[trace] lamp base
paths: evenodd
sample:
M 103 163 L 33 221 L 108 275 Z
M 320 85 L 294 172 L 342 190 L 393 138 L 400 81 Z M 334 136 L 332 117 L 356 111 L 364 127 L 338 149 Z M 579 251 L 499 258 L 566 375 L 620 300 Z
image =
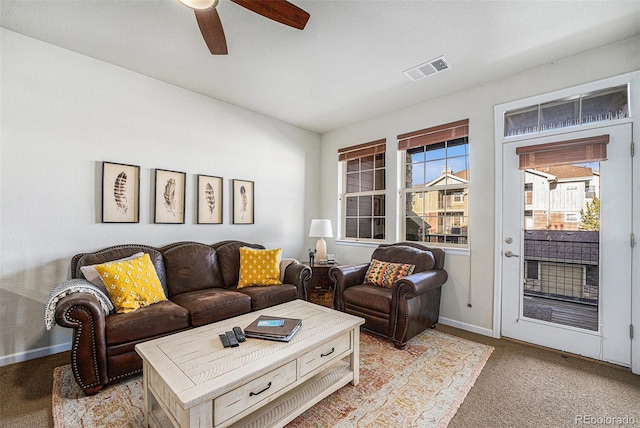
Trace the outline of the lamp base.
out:
M 322 264 L 327 263 L 327 250 L 326 243 L 322 237 L 317 240 L 316 247 L 316 258 L 317 262 Z

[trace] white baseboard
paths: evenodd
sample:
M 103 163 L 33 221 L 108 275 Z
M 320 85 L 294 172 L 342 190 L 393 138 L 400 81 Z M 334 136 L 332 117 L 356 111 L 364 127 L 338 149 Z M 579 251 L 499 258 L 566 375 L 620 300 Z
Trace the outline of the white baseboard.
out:
M 36 349 L 0 357 L 0 367 L 16 363 L 51 355 L 58 353 L 67 351 L 71 349 L 71 342 Z
M 492 329 L 485 328 L 470 324 L 442 317 L 439 317 L 438 323 L 439 323 L 456 328 L 467 331 L 483 335 L 485 336 L 494 337 L 494 333 Z

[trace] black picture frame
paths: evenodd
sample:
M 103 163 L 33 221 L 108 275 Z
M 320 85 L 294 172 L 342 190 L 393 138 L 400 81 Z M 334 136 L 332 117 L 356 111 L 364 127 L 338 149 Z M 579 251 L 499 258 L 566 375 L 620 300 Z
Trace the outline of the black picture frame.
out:
M 102 164 L 101 207 L 101 223 L 139 223 L 140 213 L 139 214 L 140 198 L 140 166 L 127 164 L 103 161 Z
M 223 224 L 223 178 L 221 177 L 198 174 L 197 177 L 197 224 Z
M 254 224 L 254 181 L 232 179 L 233 203 L 233 224 Z
M 186 173 L 182 172 L 160 169 L 155 169 L 154 206 L 154 223 L 159 224 L 185 224 L 185 205 Z

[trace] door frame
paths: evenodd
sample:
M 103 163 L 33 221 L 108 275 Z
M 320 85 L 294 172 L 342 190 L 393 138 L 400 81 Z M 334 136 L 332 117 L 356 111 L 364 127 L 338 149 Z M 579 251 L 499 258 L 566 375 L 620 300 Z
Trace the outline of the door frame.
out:
M 560 139 L 568 139 L 570 134 L 576 130 L 588 130 L 611 126 L 615 124 L 632 123 L 632 141 L 635 141 L 635 136 L 640 134 L 640 120 L 633 121 L 635 106 L 640 106 L 640 70 L 621 75 L 569 88 L 494 106 L 495 156 L 495 227 L 494 256 L 494 296 L 493 319 L 493 337 L 501 338 L 502 308 L 502 272 L 503 266 L 502 243 L 503 239 L 502 222 L 503 203 L 502 198 L 503 179 L 502 175 L 503 161 L 503 143 L 545 136 L 556 136 Z M 504 113 L 511 110 L 560 99 L 629 83 L 629 118 L 607 122 L 584 125 L 574 128 L 563 128 L 526 135 L 504 137 Z M 633 263 L 632 272 L 631 297 L 632 317 L 631 322 L 634 327 L 634 336 L 631 342 L 631 369 L 633 373 L 640 374 L 640 214 L 640 179 L 640 144 L 636 144 L 636 154 L 633 158 L 632 209 L 634 214 L 632 228 L 635 235 L 636 244 L 632 252 Z

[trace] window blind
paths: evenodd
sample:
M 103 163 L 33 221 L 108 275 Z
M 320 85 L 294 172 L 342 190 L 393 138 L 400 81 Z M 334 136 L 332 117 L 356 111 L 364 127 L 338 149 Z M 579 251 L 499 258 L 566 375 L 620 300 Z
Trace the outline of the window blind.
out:
M 469 132 L 469 120 L 465 119 L 458 121 L 420 130 L 409 133 L 398 135 L 398 151 L 407 150 L 413 148 L 439 143 L 468 136 Z
M 609 135 L 600 135 L 600 136 L 584 138 L 544 144 L 520 147 L 516 148 L 516 153 L 519 157 L 519 169 L 526 169 L 547 166 L 562 165 L 576 163 L 602 161 L 607 160 L 606 147 L 609 141 Z
M 339 161 L 346 161 L 374 155 L 378 154 L 385 153 L 386 149 L 386 139 L 381 139 L 361 144 L 338 149 Z

